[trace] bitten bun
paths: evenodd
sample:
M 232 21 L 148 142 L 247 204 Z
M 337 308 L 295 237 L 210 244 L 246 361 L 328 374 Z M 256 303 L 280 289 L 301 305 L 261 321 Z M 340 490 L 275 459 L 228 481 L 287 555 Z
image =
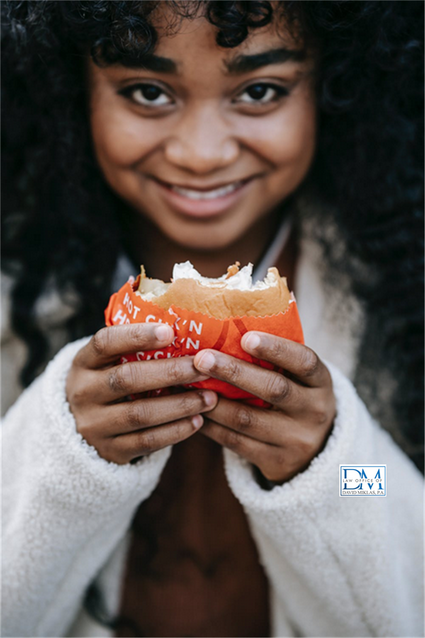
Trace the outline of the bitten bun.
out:
M 203 349 L 213 349 L 236 358 L 270 370 L 279 370 L 272 363 L 255 358 L 241 347 L 241 338 L 246 332 L 254 330 L 303 343 L 303 333 L 295 299 L 288 289 L 285 278 L 280 277 L 277 268 L 271 268 L 263 281 L 252 284 L 252 264 L 239 269 L 239 264 L 229 267 L 227 274 L 215 279 L 203 278 L 189 262 L 174 265 L 172 282 L 168 283 L 146 277 L 144 269 L 137 279 L 131 278 L 116 292 L 112 295 L 105 311 L 106 326 L 151 322 L 167 324 L 173 328 L 174 338 L 171 343 L 160 348 L 129 353 L 120 358 L 122 363 L 187 356 L 193 356 Z M 263 400 L 238 387 L 213 377 L 183 386 L 210 389 L 231 400 L 242 400 L 259 407 L 269 407 Z M 142 396 L 163 396 L 174 393 L 175 389 L 166 387 L 150 391 Z
M 228 268 L 227 274 L 217 279 L 203 277 L 195 270 L 190 262 L 174 265 L 172 282 L 166 283 L 161 280 L 147 278 L 143 266 L 137 293 L 142 299 L 150 301 L 167 310 L 172 306 L 205 314 L 221 320 L 231 317 L 256 316 L 261 317 L 274 315 L 285 311 L 294 299 L 287 286 L 286 278 L 280 276 L 278 269 L 274 267 L 269 269 L 264 281 L 252 284 L 252 263 L 240 270 L 238 262 Z

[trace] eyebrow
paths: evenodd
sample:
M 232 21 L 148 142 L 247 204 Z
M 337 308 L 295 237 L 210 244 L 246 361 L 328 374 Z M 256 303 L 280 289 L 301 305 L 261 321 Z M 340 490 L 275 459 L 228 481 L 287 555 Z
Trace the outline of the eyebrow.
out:
M 306 60 L 306 53 L 305 49 L 295 49 L 279 48 L 277 49 L 272 49 L 252 55 L 239 55 L 225 63 L 229 74 L 234 75 L 254 71 L 264 66 L 292 61 L 298 62 Z
M 227 70 L 230 75 L 237 75 L 253 71 L 268 65 L 284 63 L 288 61 L 304 61 L 306 57 L 306 51 L 303 49 L 296 49 L 278 48 L 250 55 L 239 55 L 225 63 Z M 152 54 L 144 56 L 141 60 L 128 60 L 127 65 L 131 67 L 135 67 L 156 72 L 171 74 L 177 74 L 178 71 L 176 62 L 169 58 Z
M 146 70 L 157 72 L 172 74 L 177 74 L 177 67 L 176 63 L 172 60 L 168 58 L 150 54 L 128 65 Z

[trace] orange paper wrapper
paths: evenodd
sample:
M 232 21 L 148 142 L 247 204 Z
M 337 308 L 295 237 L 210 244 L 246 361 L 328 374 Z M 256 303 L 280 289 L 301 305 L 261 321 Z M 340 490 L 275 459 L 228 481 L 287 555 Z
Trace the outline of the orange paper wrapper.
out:
M 107 326 L 147 322 L 167 323 L 173 328 L 175 335 L 173 342 L 167 347 L 158 350 L 142 351 L 129 354 L 121 358 L 121 363 L 186 356 L 192 356 L 203 349 L 214 349 L 264 368 L 278 370 L 273 364 L 253 357 L 243 350 L 240 344 L 241 338 L 246 331 L 255 330 L 283 337 L 304 344 L 302 328 L 295 300 L 291 302 L 286 311 L 275 315 L 262 317 L 244 316 L 220 320 L 204 314 L 172 306 L 167 311 L 150 301 L 145 301 L 137 293 L 140 276 L 134 281 L 132 277 L 118 292 L 112 295 L 105 311 L 105 321 Z M 211 377 L 207 380 L 183 386 L 187 388 L 199 388 L 210 389 L 225 397 L 264 407 L 268 405 L 263 400 L 229 384 Z M 179 389 L 164 388 L 141 396 L 158 396 L 168 394 Z

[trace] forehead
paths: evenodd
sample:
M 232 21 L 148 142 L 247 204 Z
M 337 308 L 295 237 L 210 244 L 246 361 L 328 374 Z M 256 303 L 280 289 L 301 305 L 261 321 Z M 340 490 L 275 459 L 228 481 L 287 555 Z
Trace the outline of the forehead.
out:
M 177 74 L 184 71 L 188 64 L 196 60 L 197 64 L 218 64 L 223 72 L 227 73 L 236 70 L 243 72 L 242 58 L 262 53 L 266 51 L 277 50 L 281 52 L 274 61 L 280 62 L 289 61 L 300 62 L 304 60 L 305 56 L 304 44 L 298 35 L 288 29 L 282 16 L 275 13 L 272 21 L 268 26 L 251 29 L 248 35 L 238 46 L 230 48 L 220 47 L 216 41 L 218 28 L 213 25 L 201 13 L 190 18 L 182 18 L 177 22 L 167 3 L 163 3 L 154 16 L 153 24 L 159 37 L 153 55 L 172 60 L 174 64 L 174 70 Z

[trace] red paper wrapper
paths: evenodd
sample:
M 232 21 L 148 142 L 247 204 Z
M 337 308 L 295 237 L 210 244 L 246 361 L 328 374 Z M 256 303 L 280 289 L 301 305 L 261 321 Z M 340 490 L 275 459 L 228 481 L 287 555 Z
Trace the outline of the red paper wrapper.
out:
M 242 349 L 240 343 L 242 335 L 249 330 L 256 330 L 283 337 L 304 344 L 303 334 L 297 307 L 295 301 L 291 302 L 286 311 L 272 316 L 260 317 L 243 316 L 221 320 L 199 313 L 172 306 L 166 310 L 149 301 L 145 301 L 136 293 L 139 283 L 139 277 L 134 282 L 131 278 L 118 292 L 112 295 L 105 311 L 105 321 L 107 326 L 147 322 L 168 323 L 176 333 L 172 344 L 165 348 L 128 354 L 121 359 L 121 363 L 194 355 L 202 349 L 214 349 L 268 369 L 277 369 L 273 364 L 253 357 Z M 266 406 L 265 402 L 244 391 L 222 381 L 210 378 L 203 381 L 184 386 L 191 388 L 208 388 L 227 398 L 239 400 L 258 406 Z M 174 391 L 168 387 L 148 394 L 157 396 L 167 394 Z

